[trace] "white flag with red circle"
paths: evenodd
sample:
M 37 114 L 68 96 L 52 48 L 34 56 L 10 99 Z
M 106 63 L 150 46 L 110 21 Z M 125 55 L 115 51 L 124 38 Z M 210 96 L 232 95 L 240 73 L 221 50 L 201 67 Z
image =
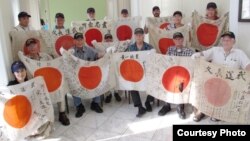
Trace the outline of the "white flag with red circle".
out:
M 71 22 L 72 32 L 73 33 L 80 32 L 84 34 L 85 39 L 86 43 L 89 47 L 93 47 L 92 41 L 95 40 L 98 42 L 103 42 L 105 34 L 110 33 L 112 34 L 112 21 L 100 20 L 97 20 L 93 21 L 75 21 Z
M 145 91 L 147 86 L 146 81 L 146 73 L 145 73 L 147 65 L 146 60 L 146 59 L 151 57 L 152 53 L 155 53 L 154 49 L 150 51 L 141 51 L 129 52 L 117 53 L 113 54 L 113 58 L 112 58 L 114 65 L 115 74 L 116 78 L 116 89 L 121 90 L 132 90 Z
M 147 67 L 146 71 L 147 81 L 149 85 L 147 85 L 147 93 L 154 96 L 155 98 L 171 103 L 179 104 L 182 103 L 189 103 L 189 97 L 191 85 L 195 63 L 195 61 L 189 57 L 183 57 L 169 56 L 158 54 L 152 54 L 147 60 Z
M 115 84 L 113 80 L 109 80 L 111 79 L 109 72 L 110 68 L 110 56 L 111 55 L 107 54 L 102 58 L 96 61 L 85 61 L 78 58 L 74 56 L 68 50 L 68 52 L 64 50 L 63 53 L 63 59 L 65 66 L 65 68 L 64 73 L 65 73 L 69 88 L 70 94 L 87 99 L 96 97 L 101 95 L 113 88 Z
M 153 27 L 162 29 L 166 29 L 166 28 L 171 22 L 172 21 L 172 17 L 168 16 L 169 17 L 147 17 L 146 20 L 145 25 L 146 23 L 146 27 Z
M 189 41 L 189 27 L 186 25 L 182 26 L 184 27 L 180 27 L 178 28 L 173 30 L 169 30 L 157 28 L 149 27 L 149 32 L 151 40 L 151 45 L 156 49 L 157 53 L 166 54 L 167 54 L 168 48 L 175 45 L 173 39 L 173 34 L 177 32 L 181 32 L 183 34 L 184 38 L 184 46 L 187 46 Z
M 36 132 L 43 125 L 49 122 L 54 122 L 54 115 L 53 106 L 50 99 L 46 86 L 42 77 L 38 77 L 23 83 L 17 85 L 6 87 L 0 87 L 0 104 L 1 102 L 0 111 L 0 140 L 2 141 L 7 140 L 11 140 L 15 141 L 22 140 Z
M 11 43 L 11 47 L 13 58 L 13 60 L 18 60 L 18 51 L 22 51 L 26 54 L 28 54 L 28 51 L 26 47 L 25 46 L 26 40 L 30 38 L 34 38 L 37 40 L 39 49 L 42 52 L 44 52 L 48 54 L 52 54 L 53 50 L 53 48 L 51 40 L 51 33 L 47 31 L 39 30 L 37 31 L 11 31 L 10 33 Z
M 60 57 L 61 56 L 60 49 L 62 47 L 66 50 L 68 50 L 74 46 L 74 39 L 71 35 L 67 34 L 67 35 L 58 36 L 54 35 L 51 36 L 53 45 L 53 56 L 58 57 Z
M 141 17 L 137 16 L 139 17 L 132 17 L 124 18 L 120 18 L 114 21 L 113 22 L 113 28 L 115 33 L 114 34 L 117 40 L 120 41 L 130 40 L 133 39 L 134 31 L 136 28 L 140 27 Z
M 212 47 L 212 46 L 216 46 L 219 44 L 220 40 L 220 36 L 226 31 L 228 31 L 229 27 L 229 13 L 227 13 L 223 16 L 216 20 L 211 20 L 207 19 L 199 14 L 197 11 L 194 11 L 192 17 L 192 24 L 193 28 L 192 33 L 192 47 L 193 47 L 199 50 L 205 50 Z
M 50 94 L 50 97 L 53 103 L 55 103 L 63 101 L 65 96 L 68 91 L 67 82 L 66 84 L 64 73 L 63 73 L 65 68 L 64 67 L 63 58 L 61 57 L 55 59 L 50 61 L 39 61 L 31 59 L 23 55 L 23 52 L 19 52 L 18 54 L 21 60 L 25 65 L 30 73 L 31 73 L 33 77 L 42 76 L 44 79 L 47 87 Z
M 192 98 L 190 98 L 190 102 L 202 112 L 208 115 L 221 120 L 233 123 L 250 124 L 250 72 L 245 71 L 243 70 L 235 69 L 207 62 L 201 59 L 196 65 L 194 73 L 194 76 L 192 84 L 191 93 Z

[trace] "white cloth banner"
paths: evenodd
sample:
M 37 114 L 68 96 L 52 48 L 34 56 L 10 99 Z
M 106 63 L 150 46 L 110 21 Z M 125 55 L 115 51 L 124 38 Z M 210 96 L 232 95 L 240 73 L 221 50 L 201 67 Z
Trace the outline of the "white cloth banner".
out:
M 146 68 L 147 62 L 146 64 L 146 59 L 150 57 L 154 51 L 139 51 L 135 52 L 131 52 L 117 53 L 113 54 L 113 55 L 112 59 L 114 64 L 113 63 L 116 79 L 116 89 L 121 90 L 132 90 L 145 91 L 146 89 L 146 73 L 145 75 Z
M 174 46 L 175 45 L 173 41 L 173 34 L 177 32 L 181 32 L 183 34 L 184 38 L 184 46 L 187 46 L 189 41 L 189 27 L 186 25 L 182 26 L 184 27 L 180 27 L 178 28 L 173 30 L 169 30 L 157 28 L 155 28 L 152 26 L 149 27 L 149 32 L 151 40 L 151 45 L 156 49 L 157 53 L 166 54 L 170 46 Z
M 55 59 L 50 61 L 37 61 L 29 58 L 23 55 L 23 52 L 19 52 L 18 54 L 21 60 L 25 65 L 33 77 L 42 76 L 44 77 L 48 90 L 50 94 L 50 97 L 53 103 L 59 102 L 63 101 L 65 96 L 68 91 L 67 82 L 66 84 L 64 73 L 64 67 L 63 58 L 61 57 Z
M 214 46 L 216 46 L 219 44 L 220 40 L 220 36 L 226 31 L 228 31 L 229 27 L 229 13 L 227 13 L 223 16 L 216 20 L 211 20 L 207 19 L 199 14 L 197 11 L 194 11 L 192 15 L 192 34 L 191 32 L 192 38 L 191 36 L 192 40 L 191 46 L 199 50 L 205 50 Z
M 190 103 L 191 103 L 204 113 L 215 118 L 225 121 L 235 123 L 250 124 L 250 73 L 243 70 L 234 69 L 225 67 L 220 65 L 216 65 L 205 61 L 201 59 L 196 65 L 192 84 L 191 93 L 192 98 L 190 98 Z
M 38 42 L 38 46 L 39 46 L 41 52 L 44 52 L 48 54 L 53 54 L 53 47 L 51 39 L 51 33 L 47 31 L 39 30 L 37 31 L 11 31 L 10 34 L 11 41 L 12 55 L 14 60 L 18 60 L 18 51 L 22 51 L 26 53 L 27 53 L 27 48 L 25 48 L 25 44 L 27 39 L 31 38 L 35 38 Z
M 40 127 L 49 122 L 54 122 L 54 113 L 52 104 L 48 93 L 47 88 L 42 77 L 38 77 L 31 80 L 17 85 L 6 87 L 0 87 L 0 104 L 1 102 L 0 111 L 0 141 L 10 140 L 17 141 L 22 140 L 35 133 L 39 130 Z
M 88 46 L 93 47 L 92 41 L 95 40 L 98 42 L 103 42 L 105 34 L 113 32 L 112 31 L 112 21 L 100 20 L 96 20 L 94 21 L 75 21 L 71 22 L 72 29 L 72 33 L 80 32 L 84 34 L 86 43 Z
M 130 40 L 125 40 L 127 41 L 123 41 L 107 42 L 95 42 L 97 41 L 92 42 L 92 43 L 97 51 L 98 53 L 105 54 L 107 52 L 114 53 L 119 52 L 123 52 L 127 49 L 131 42 Z
M 124 18 L 120 18 L 114 21 L 113 22 L 113 29 L 114 33 L 112 34 L 116 35 L 112 37 L 115 37 L 119 41 L 132 40 L 134 36 L 133 37 L 134 33 L 134 30 L 139 27 L 140 27 L 141 17 L 139 16 L 137 17 L 132 17 Z
M 146 74 L 147 82 L 150 85 L 147 85 L 147 93 L 153 96 L 158 99 L 168 102 L 177 104 L 184 103 L 189 103 L 189 96 L 191 84 L 193 76 L 193 70 L 195 65 L 195 61 L 189 57 L 181 57 L 169 56 L 157 54 L 152 54 L 147 60 Z
M 93 98 L 101 95 L 113 88 L 115 84 L 113 80 L 110 80 L 111 78 L 109 74 L 110 66 L 110 56 L 111 55 L 107 54 L 102 58 L 96 61 L 85 61 L 78 58 L 74 56 L 68 51 L 63 50 L 63 59 L 65 67 L 64 73 L 68 82 L 69 89 L 71 94 L 74 96 L 82 97 L 86 99 Z

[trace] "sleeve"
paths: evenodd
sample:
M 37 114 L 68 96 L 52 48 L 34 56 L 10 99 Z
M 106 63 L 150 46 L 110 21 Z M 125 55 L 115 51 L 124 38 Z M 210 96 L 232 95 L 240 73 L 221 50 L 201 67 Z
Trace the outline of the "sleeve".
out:
M 240 57 L 239 55 L 240 59 L 240 65 L 242 69 L 245 69 L 247 66 L 248 65 L 250 64 L 250 61 L 247 55 L 242 51 L 240 51 Z
M 200 52 L 203 54 L 203 55 L 206 61 L 211 61 L 213 58 L 213 52 L 216 50 L 215 47 L 212 47 L 212 48 L 205 51 Z

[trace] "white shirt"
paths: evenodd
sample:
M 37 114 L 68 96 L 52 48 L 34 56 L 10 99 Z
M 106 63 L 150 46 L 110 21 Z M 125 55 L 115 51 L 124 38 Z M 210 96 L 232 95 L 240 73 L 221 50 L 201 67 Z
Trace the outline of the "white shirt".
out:
M 214 47 L 210 49 L 202 52 L 203 53 L 205 58 L 207 61 L 211 61 L 213 63 L 219 64 L 230 67 L 238 69 L 245 69 L 248 64 L 249 66 L 250 62 L 250 61 L 246 54 L 241 50 L 239 49 L 232 48 L 229 54 L 227 56 L 226 54 L 223 48 L 224 47 Z
M 17 31 L 30 31 L 35 29 L 29 25 L 30 26 L 24 27 L 20 25 L 16 25 L 18 26 L 14 27 L 14 30 Z

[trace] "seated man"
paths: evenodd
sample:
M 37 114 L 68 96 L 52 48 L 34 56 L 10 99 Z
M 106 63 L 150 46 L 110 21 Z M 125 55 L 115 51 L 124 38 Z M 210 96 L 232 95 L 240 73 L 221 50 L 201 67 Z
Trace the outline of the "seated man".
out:
M 135 38 L 135 43 L 129 46 L 126 51 L 130 52 L 131 51 L 141 51 L 150 50 L 154 48 L 149 44 L 145 42 L 144 41 L 144 30 L 141 28 L 136 28 L 134 32 Z M 145 103 L 146 109 L 142 106 L 141 99 L 138 91 L 130 91 L 131 93 L 132 98 L 135 107 L 138 107 L 138 114 L 135 116 L 140 117 L 147 112 L 145 111 L 151 112 L 152 110 L 152 108 L 150 104 L 154 99 L 155 98 L 149 95 L 148 95 Z
M 193 50 L 190 49 L 186 47 L 184 47 L 184 36 L 179 32 L 175 32 L 173 36 L 173 40 L 175 44 L 176 45 L 169 48 L 168 49 L 167 55 L 172 56 L 191 56 L 193 54 Z M 158 113 L 158 115 L 162 116 L 164 115 L 171 110 L 171 108 L 170 103 L 168 103 L 166 102 L 164 106 L 162 108 Z M 185 119 L 186 115 L 184 111 L 184 104 L 178 104 L 177 109 L 177 113 L 178 113 L 180 118 L 183 119 Z
M 104 38 L 104 42 L 113 42 L 113 38 L 111 34 L 107 33 L 108 34 L 105 34 Z M 119 91 L 114 91 L 114 96 L 116 100 L 116 101 L 120 102 L 121 100 L 121 98 L 118 92 Z M 105 102 L 106 103 L 110 103 L 112 98 L 112 93 L 110 90 L 110 94 L 106 97 Z
M 98 59 L 98 53 L 92 48 L 85 46 L 84 45 L 84 38 L 82 33 L 76 33 L 74 36 L 74 40 L 75 46 L 70 49 L 70 52 L 73 52 L 73 55 L 83 60 L 90 61 L 94 61 Z M 77 118 L 82 116 L 85 111 L 85 109 L 83 105 L 80 97 L 73 96 L 74 103 L 77 109 L 77 111 L 75 115 Z M 101 99 L 99 95 L 98 97 L 93 98 L 93 100 L 91 104 L 91 110 L 92 110 L 98 113 L 102 113 L 103 111 L 101 107 L 100 107 L 98 103 L 100 103 Z
M 222 47 L 212 47 L 212 48 L 202 52 L 196 53 L 192 55 L 192 58 L 198 58 L 201 56 L 203 56 L 206 60 L 207 61 L 214 63 L 223 65 L 225 66 L 234 68 L 239 69 L 244 69 L 250 71 L 250 61 L 246 54 L 242 51 L 239 49 L 233 48 L 233 47 L 235 43 L 235 36 L 233 32 L 228 31 L 224 33 L 221 35 Z M 205 115 L 199 111 L 197 110 L 195 117 L 192 119 L 195 121 L 200 121 Z M 213 118 L 209 118 L 213 121 L 218 121 L 220 120 Z
M 31 38 L 26 41 L 25 46 L 27 48 L 28 52 L 28 54 L 26 55 L 28 58 L 40 61 L 48 61 L 54 59 L 51 56 L 45 53 L 41 53 L 39 50 L 39 45 L 37 40 L 33 38 Z M 69 125 L 70 123 L 70 122 L 65 112 L 66 108 L 65 110 L 65 100 L 61 101 L 63 102 L 58 102 L 59 114 L 59 121 L 64 125 Z

